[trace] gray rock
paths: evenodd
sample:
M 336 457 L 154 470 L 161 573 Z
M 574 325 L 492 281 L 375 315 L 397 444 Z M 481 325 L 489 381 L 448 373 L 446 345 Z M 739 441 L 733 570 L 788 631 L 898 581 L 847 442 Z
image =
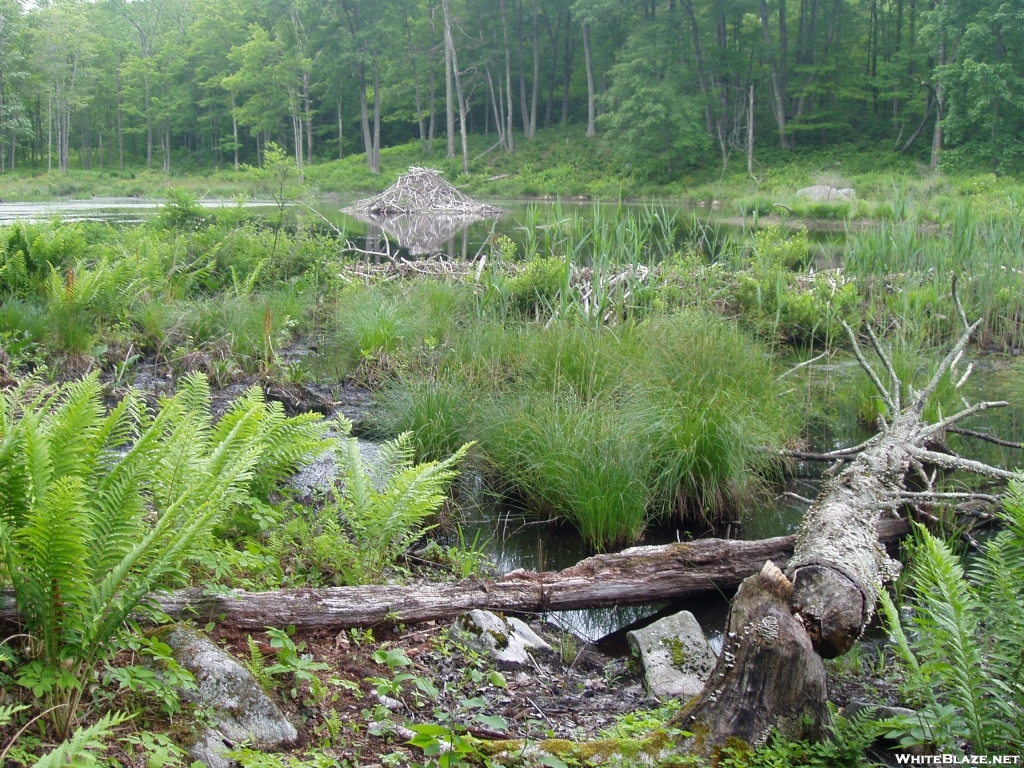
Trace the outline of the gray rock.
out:
M 253 676 L 229 654 L 219 648 L 207 638 L 182 627 L 176 627 L 166 638 L 177 662 L 194 675 L 198 690 L 185 693 L 195 704 L 211 712 L 217 724 L 217 731 L 227 740 L 233 743 L 246 743 L 258 749 L 273 747 L 296 740 L 298 736 L 296 730 L 264 692 Z
M 530 663 L 529 650 L 551 651 L 550 646 L 522 621 L 514 617 L 506 618 L 492 612 L 477 609 L 461 615 L 457 621 L 458 628 L 464 632 L 470 645 L 480 651 L 488 653 L 500 664 L 514 667 Z
M 808 198 L 812 202 L 826 202 L 850 200 L 855 197 L 855 190 L 851 188 L 845 188 L 841 189 L 826 185 L 814 185 L 796 191 L 797 196 Z
M 288 479 L 288 484 L 302 494 L 308 496 L 318 492 L 326 491 L 336 479 L 339 473 L 339 469 L 335 461 L 335 453 L 333 449 L 325 452 L 311 463 Z M 371 475 L 381 469 L 380 447 L 378 443 L 357 439 L 364 466 L 368 466 Z M 338 434 L 329 432 L 326 436 L 338 438 Z
M 202 731 L 197 739 L 187 750 L 189 754 L 194 760 L 202 762 L 209 768 L 232 768 L 237 764 L 223 755 L 231 748 L 225 743 L 223 735 L 216 730 L 208 727 Z
M 686 610 L 658 621 L 641 629 L 627 632 L 627 640 L 630 646 L 638 652 L 645 671 L 645 678 L 650 695 L 659 699 L 678 698 L 689 698 L 701 692 L 716 663 L 716 657 L 693 614 Z

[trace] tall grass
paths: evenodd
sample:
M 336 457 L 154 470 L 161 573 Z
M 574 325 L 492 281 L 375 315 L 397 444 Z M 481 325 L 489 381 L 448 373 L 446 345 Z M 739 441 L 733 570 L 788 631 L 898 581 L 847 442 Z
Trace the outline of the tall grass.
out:
M 651 519 L 666 520 L 675 514 L 710 521 L 725 510 L 739 507 L 772 466 L 764 447 L 780 445 L 790 431 L 789 416 L 766 351 L 729 321 L 701 312 L 677 313 L 611 328 L 597 327 L 571 314 L 550 325 L 473 314 L 473 294 L 467 287 L 449 286 L 448 299 L 457 298 L 463 309 L 452 314 L 460 319 L 428 344 L 428 328 L 436 327 L 430 297 L 421 289 L 363 289 L 358 298 L 359 313 L 341 313 L 339 340 L 349 339 L 349 354 L 359 354 L 351 344 L 366 335 L 366 318 L 381 318 L 382 330 L 393 326 L 388 307 L 398 303 L 405 314 L 404 333 L 388 351 L 394 369 L 381 394 L 384 433 L 413 432 L 422 459 L 440 458 L 467 440 L 476 440 L 480 465 L 496 487 L 526 499 L 539 514 L 559 518 L 577 527 L 592 545 L 599 548 L 636 540 Z

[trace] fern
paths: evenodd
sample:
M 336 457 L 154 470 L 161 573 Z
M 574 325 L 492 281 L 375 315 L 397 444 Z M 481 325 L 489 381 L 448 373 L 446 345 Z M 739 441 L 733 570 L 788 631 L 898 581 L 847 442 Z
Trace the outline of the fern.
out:
M 146 605 L 151 592 L 186 581 L 185 563 L 198 553 L 205 537 L 225 511 L 249 502 L 257 467 L 264 455 L 273 455 L 275 475 L 319 453 L 329 443 L 312 438 L 318 426 L 306 418 L 296 426 L 253 392 L 238 401 L 218 426 L 211 425 L 209 387 L 204 377 L 186 378 L 175 397 L 165 398 L 154 415 L 130 397 L 104 416 L 101 388 L 95 375 L 59 388 L 43 389 L 33 383 L 0 395 L 0 549 L 7 574 L 19 574 L 12 585 L 25 628 L 39 643 L 42 664 L 54 669 L 69 669 L 78 684 L 48 693 L 55 723 L 61 736 L 69 735 L 78 701 L 95 663 L 111 650 L 112 638 L 131 612 Z
M 349 538 L 344 542 L 354 559 L 351 579 L 360 582 L 376 582 L 380 580 L 386 567 L 393 564 L 406 549 L 429 528 L 424 527 L 424 522 L 439 509 L 445 500 L 448 486 L 457 475 L 455 467 L 465 456 L 471 445 L 467 443 L 444 461 L 413 465 L 412 433 L 407 432 L 382 446 L 380 467 L 374 476 L 364 463 L 356 439 L 350 438 L 343 440 L 337 452 L 337 460 L 341 470 L 342 490 L 335 495 L 335 502 L 330 512 L 341 517 L 346 524 Z
M 1006 528 L 985 546 L 984 554 L 968 574 L 950 547 L 919 527 L 911 553 L 910 577 L 916 639 L 908 641 L 895 606 L 886 594 L 882 598 L 883 612 L 905 669 L 913 702 L 922 709 L 918 722 L 904 722 L 899 730 L 907 744 L 926 740 L 951 750 L 966 740 L 976 754 L 1024 748 L 1024 540 L 1024 484 L 1012 482 L 1005 506 Z

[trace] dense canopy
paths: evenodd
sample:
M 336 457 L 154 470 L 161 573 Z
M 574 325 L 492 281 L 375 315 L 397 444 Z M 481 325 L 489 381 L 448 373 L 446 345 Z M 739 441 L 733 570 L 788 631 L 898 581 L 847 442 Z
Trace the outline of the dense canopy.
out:
M 941 148 L 996 170 L 1019 159 L 1024 119 L 1024 11 L 1017 0 L 401 0 L 108 0 L 0 1 L 0 172 L 29 162 L 36 168 L 163 166 L 164 170 L 258 164 L 268 141 L 286 147 L 300 165 L 364 151 L 371 170 L 379 169 L 379 147 L 420 138 L 425 146 L 446 135 L 450 157 L 460 152 L 461 117 L 470 133 L 493 132 L 508 152 L 546 125 L 575 122 L 605 142 L 639 173 L 677 175 L 689 165 L 716 163 L 729 147 L 746 147 L 751 109 L 756 142 L 787 148 L 857 141 L 884 143 L 938 163 Z

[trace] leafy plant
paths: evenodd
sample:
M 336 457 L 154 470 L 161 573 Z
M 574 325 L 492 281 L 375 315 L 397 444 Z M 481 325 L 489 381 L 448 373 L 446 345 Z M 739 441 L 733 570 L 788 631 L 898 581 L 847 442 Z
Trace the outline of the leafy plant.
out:
M 380 580 L 385 567 L 390 565 L 426 530 L 423 525 L 426 519 L 437 512 L 445 500 L 447 488 L 457 474 L 455 467 L 465 456 L 472 444 L 465 444 L 449 457 L 441 461 L 415 464 L 412 433 L 403 433 L 396 439 L 382 444 L 378 467 L 371 469 L 364 461 L 356 439 L 350 438 L 343 440 L 337 452 L 342 488 L 336 492 L 330 509 L 344 519 L 349 535 L 354 567 L 363 581 Z
M 966 741 L 975 754 L 1024 749 L 1024 563 L 1024 482 L 1011 481 L 1002 516 L 1005 528 L 985 545 L 983 554 L 968 572 L 949 545 L 918 526 L 909 571 L 912 636 L 907 633 L 898 610 L 888 594 L 882 596 L 882 609 L 905 672 L 905 693 L 919 715 L 896 722 L 891 733 L 905 744 L 928 743 L 956 753 Z
M 95 664 L 112 652 L 116 633 L 133 611 L 152 609 L 147 597 L 155 589 L 185 582 L 189 559 L 203 548 L 205 537 L 225 511 L 248 502 L 256 465 L 279 438 L 274 454 L 299 461 L 303 454 L 291 451 L 279 410 L 264 403 L 254 391 L 238 400 L 216 426 L 211 422 L 209 385 L 199 375 L 186 378 L 175 396 L 164 399 L 154 415 L 132 394 L 106 413 L 98 378 L 94 375 L 57 388 L 42 388 L 31 379 L 0 397 L 0 552 L 29 641 L 27 653 L 30 662 L 19 678 L 52 708 L 51 718 L 61 738 L 70 735 L 77 706 Z

